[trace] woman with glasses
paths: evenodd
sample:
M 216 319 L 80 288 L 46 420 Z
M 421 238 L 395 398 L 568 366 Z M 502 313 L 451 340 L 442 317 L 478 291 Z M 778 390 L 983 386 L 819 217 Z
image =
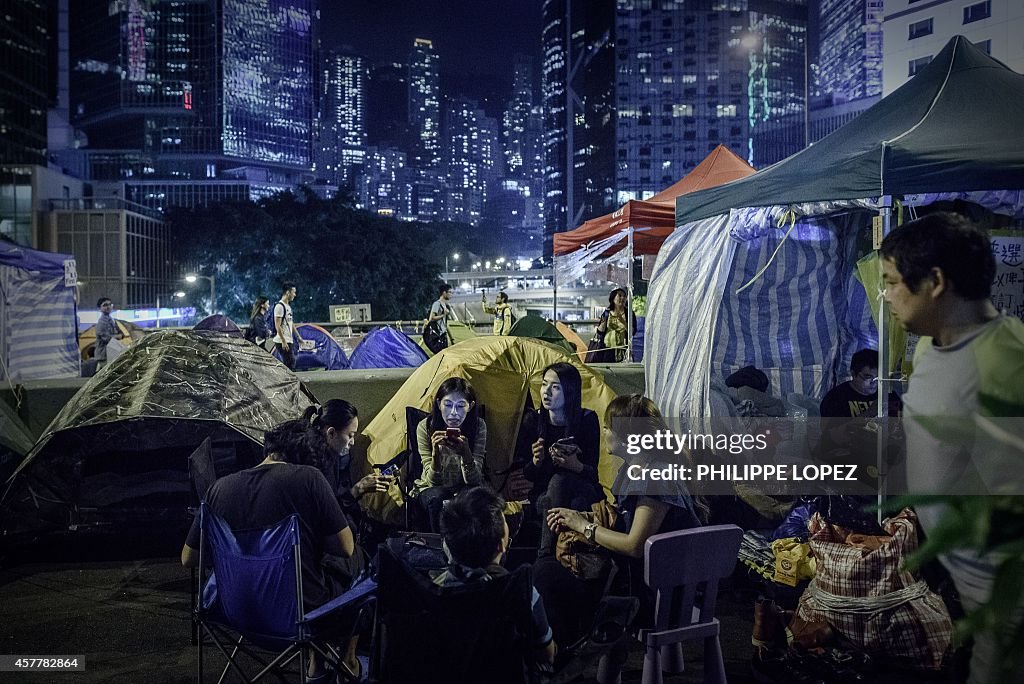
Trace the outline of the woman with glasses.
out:
M 442 383 L 435 395 L 430 416 L 420 423 L 416 431 L 418 451 L 422 466 L 422 475 L 415 482 L 410 495 L 427 518 L 431 532 L 440 532 L 440 516 L 445 500 L 452 499 L 461 490 L 484 483 L 484 470 L 486 443 L 486 423 L 477 415 L 475 394 L 471 385 L 463 378 L 449 378 Z

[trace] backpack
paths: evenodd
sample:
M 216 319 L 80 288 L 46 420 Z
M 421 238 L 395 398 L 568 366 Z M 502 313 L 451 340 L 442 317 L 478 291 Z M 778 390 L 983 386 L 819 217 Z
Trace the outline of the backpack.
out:
M 278 303 L 282 303 L 278 301 L 269 309 L 266 315 L 267 328 L 268 332 L 268 339 L 272 339 L 277 335 L 274 312 Z
M 434 354 L 438 353 L 448 346 L 448 334 L 440 329 L 440 322 L 435 320 L 429 323 L 424 327 L 422 335 L 424 343 Z

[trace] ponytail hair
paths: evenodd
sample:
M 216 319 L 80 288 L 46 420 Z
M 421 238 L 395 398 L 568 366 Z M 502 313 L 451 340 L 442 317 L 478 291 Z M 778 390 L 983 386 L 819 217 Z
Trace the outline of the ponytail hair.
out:
M 358 415 L 357 409 L 351 403 L 341 399 L 331 399 L 321 405 L 312 405 L 306 408 L 298 422 L 305 426 L 307 450 L 311 460 L 310 465 L 314 465 L 326 474 L 329 462 L 336 456 L 328 445 L 325 436 L 327 429 L 332 427 L 340 431 L 349 425 Z

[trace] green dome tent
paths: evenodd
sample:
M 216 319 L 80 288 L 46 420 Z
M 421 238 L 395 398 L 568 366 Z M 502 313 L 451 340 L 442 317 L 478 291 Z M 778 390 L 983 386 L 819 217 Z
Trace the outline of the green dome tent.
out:
M 526 315 L 519 319 L 512 327 L 508 334 L 510 336 L 536 339 L 553 344 L 572 354 L 576 354 L 576 349 L 557 329 L 552 323 L 536 315 Z

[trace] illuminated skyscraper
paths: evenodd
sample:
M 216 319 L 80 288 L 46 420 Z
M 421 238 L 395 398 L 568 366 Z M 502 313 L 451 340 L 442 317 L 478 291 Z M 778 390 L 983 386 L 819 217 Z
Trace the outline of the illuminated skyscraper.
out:
M 446 178 L 448 189 L 447 216 L 450 221 L 477 224 L 483 214 L 489 188 L 496 179 L 500 163 L 497 120 L 487 116 L 475 101 L 460 97 L 450 102 L 446 111 Z
M 747 117 L 748 56 L 740 41 L 747 33 L 750 25 L 744 2 L 733 2 L 727 12 L 719 1 L 699 0 L 688 2 L 661 2 L 654 8 L 641 8 L 640 3 L 620 2 L 617 17 L 616 52 L 617 56 L 616 99 L 618 107 L 617 136 L 617 205 L 631 199 L 644 199 L 672 184 L 694 168 L 719 143 L 746 158 L 751 130 Z
M 807 126 L 809 119 L 807 73 L 809 69 L 808 20 L 807 0 L 748 0 L 749 22 L 746 36 L 739 39 L 739 46 L 747 48 L 749 59 L 747 74 L 748 83 L 747 116 L 750 129 L 750 146 L 746 157 L 757 169 L 777 162 L 803 149 L 809 140 Z
M 258 197 L 311 179 L 314 94 L 313 23 L 317 15 L 317 0 L 115 0 L 103 3 L 71 2 L 71 114 L 74 124 L 88 135 L 86 169 L 91 181 L 120 181 L 124 198 L 153 208 L 237 198 L 239 190 L 249 197 Z
M 408 66 L 409 73 L 408 84 L 409 123 L 417 138 L 414 159 L 415 165 L 424 168 L 438 167 L 441 160 L 440 115 L 440 85 L 439 58 L 430 40 L 418 38 L 415 39 Z
M 365 59 L 348 49 L 343 51 L 329 53 L 325 59 L 321 82 L 320 118 L 316 160 L 318 176 L 343 186 L 351 186 L 356 172 L 364 163 L 367 139 L 366 126 L 366 86 L 367 68 Z
M 615 198 L 615 55 L 614 42 L 615 0 L 546 0 L 543 4 L 542 43 L 542 98 L 544 110 L 544 252 L 551 254 L 553 232 L 574 228 L 582 221 L 614 209 Z

